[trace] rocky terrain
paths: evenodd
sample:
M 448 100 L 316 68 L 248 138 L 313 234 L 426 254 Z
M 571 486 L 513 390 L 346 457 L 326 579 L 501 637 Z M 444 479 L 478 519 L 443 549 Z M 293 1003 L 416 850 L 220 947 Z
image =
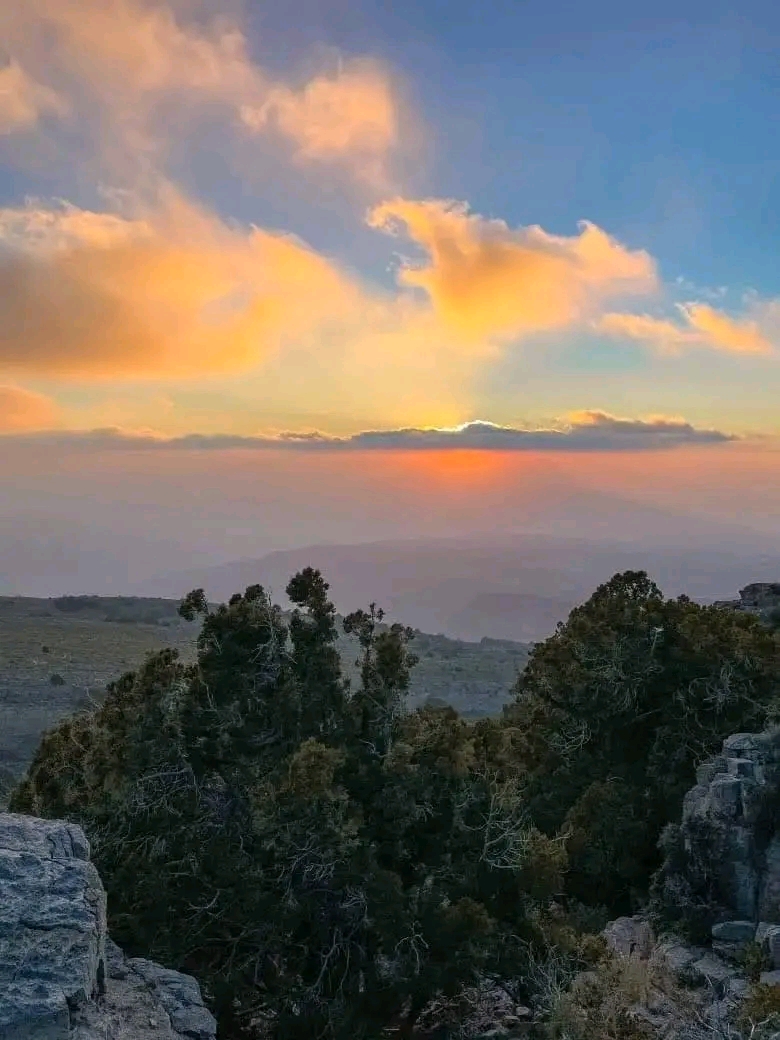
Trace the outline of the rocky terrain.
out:
M 0 812 L 0 1040 L 216 1040 L 216 1022 L 204 1004 L 197 980 L 142 958 L 128 958 L 108 936 L 106 922 L 106 894 L 97 871 L 90 859 L 89 843 L 80 827 L 63 821 L 52 821 Z M 530 1009 L 517 1006 L 503 991 L 490 989 L 474 1002 L 471 1036 L 525 1036 L 530 1025 Z
M 780 729 L 760 734 L 737 734 L 725 739 L 722 753 L 698 767 L 697 784 L 685 797 L 680 825 L 666 836 L 667 857 L 662 873 L 662 895 L 667 905 L 682 911 L 711 917 L 717 928 L 726 928 L 730 918 L 742 922 L 741 931 L 747 933 L 752 927 L 751 941 L 757 930 L 780 925 Z
M 533 982 L 533 964 L 506 984 L 515 996 L 486 982 L 456 1008 L 432 1002 L 430 1029 L 419 1020 L 420 1035 L 440 1036 L 446 1010 L 447 1036 L 473 1040 L 592 1040 L 780 1040 L 780 729 L 734 734 L 724 741 L 720 753 L 700 765 L 676 823 L 667 825 L 662 834 L 663 864 L 650 889 L 650 901 L 642 915 L 612 920 L 600 938 L 587 934 L 601 952 L 555 973 L 556 942 Z M 215 1040 L 216 1027 L 195 980 L 141 958 L 128 958 L 107 935 L 106 895 L 83 832 L 75 824 L 0 813 L 0 1040 Z M 78 690 L 82 705 L 101 695 L 91 680 L 116 657 L 116 640 L 128 640 L 122 667 L 136 665 L 144 646 L 179 645 L 186 657 L 192 653 L 193 629 L 180 620 L 170 601 L 105 601 L 93 596 L 88 604 L 47 601 L 0 601 L 0 646 L 12 659 L 5 686 L 0 662 L 0 752 L 10 730 L 2 722 L 25 719 L 25 698 L 13 698 L 15 675 L 37 684 L 42 715 L 26 717 L 30 754 L 43 728 L 42 720 L 74 711 Z M 475 664 L 482 654 L 507 668 L 507 693 L 526 648 L 487 640 L 473 646 L 418 633 L 414 648 L 421 658 L 413 701 L 434 697 L 460 674 L 478 686 L 486 680 Z M 780 583 L 744 587 L 738 599 L 718 606 L 749 612 L 775 624 Z M 358 655 L 347 640 L 338 646 L 345 661 Z
M 761 1013 L 761 1000 L 780 1010 L 780 820 L 777 808 L 780 789 L 780 730 L 759 734 L 736 734 L 724 741 L 722 753 L 699 767 L 698 782 L 685 799 L 675 854 L 668 856 L 662 877 L 664 892 L 685 905 L 706 899 L 706 911 L 713 916 L 709 939 L 696 943 L 656 932 L 649 917 L 619 918 L 608 925 L 603 935 L 613 956 L 599 968 L 575 977 L 556 1014 L 565 1014 L 567 1001 L 579 1012 L 598 1000 L 615 1006 L 602 1010 L 636 1031 L 614 1035 L 673 1040 L 779 1040 L 780 1019 Z M 89 846 L 82 830 L 73 824 L 0 813 L 0 1040 L 214 1040 L 216 1026 L 194 979 L 140 958 L 127 958 L 106 933 L 106 894 L 89 856 Z M 478 998 L 464 1034 L 482 1040 L 512 1040 L 537 1035 L 534 1019 L 546 1009 L 516 1006 L 505 993 L 488 989 Z
M 108 937 L 106 926 L 106 896 L 99 876 L 89 857 L 89 846 L 82 830 L 73 824 L 0 813 L 0 1039 L 5 1040 L 215 1040 L 216 1023 L 203 1003 L 196 980 L 139 958 L 127 959 Z
M 771 623 L 780 623 L 780 582 L 762 582 L 750 584 L 741 589 L 737 600 L 715 601 L 715 606 L 726 607 L 754 614 Z
M 671 935 L 656 937 L 647 918 L 623 918 L 611 923 L 606 932 L 607 941 L 619 957 L 643 960 L 653 981 L 633 1010 L 637 1017 L 652 1026 L 654 1036 L 679 1040 L 703 1040 L 707 1037 L 737 1040 L 742 1037 L 770 1040 L 780 1037 L 780 1020 L 750 1014 L 751 993 L 762 992 L 776 1013 L 780 1011 L 780 729 L 758 734 L 734 734 L 724 741 L 722 753 L 699 766 L 697 784 L 686 795 L 680 825 L 664 838 L 668 856 L 661 873 L 659 896 L 667 911 L 677 912 L 682 926 L 709 925 L 709 936 L 696 943 Z

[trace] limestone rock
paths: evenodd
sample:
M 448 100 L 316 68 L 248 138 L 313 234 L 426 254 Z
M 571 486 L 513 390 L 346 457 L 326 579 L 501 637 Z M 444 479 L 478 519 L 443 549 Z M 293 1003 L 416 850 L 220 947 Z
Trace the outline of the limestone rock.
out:
M 711 923 L 746 921 L 754 927 L 761 921 L 780 924 L 780 741 L 780 728 L 760 734 L 739 733 L 724 740 L 722 753 L 701 765 L 697 771 L 697 783 L 684 797 L 681 823 L 676 830 L 676 854 L 669 857 L 661 872 L 661 898 L 669 909 L 676 903 L 682 912 L 698 904 Z M 742 941 L 715 936 L 719 942 Z
M 761 920 L 772 921 L 780 923 L 780 819 L 778 819 L 778 831 L 768 845 L 764 853 L 764 868 L 758 895 L 758 912 Z
M 708 952 L 704 947 L 693 947 L 675 939 L 668 939 L 659 946 L 659 951 L 672 972 L 681 982 L 690 979 L 692 966 Z
M 144 960 L 127 960 L 106 934 L 106 896 L 98 872 L 89 859 L 89 845 L 81 828 L 64 822 L 0 813 L 0 1040 L 215 1040 L 216 1022 L 203 1004 L 196 980 Z
M 195 979 L 175 971 L 163 968 L 148 960 L 136 958 L 127 962 L 129 970 L 143 980 L 151 992 L 157 996 L 160 1003 L 167 1013 L 174 1031 L 193 1040 L 211 1040 L 214 1034 L 215 1023 L 213 1018 L 203 1005 L 199 987 Z
M 71 1010 L 98 996 L 103 986 L 106 925 L 105 892 L 95 867 L 89 862 L 89 847 L 81 829 L 68 824 L 0 813 L 0 1037 L 4 1040 L 29 1040 L 39 1037 L 55 1040 L 68 1035 Z
M 739 591 L 739 600 L 715 601 L 714 606 L 731 609 L 754 614 L 767 621 L 771 619 L 780 607 L 780 582 L 760 582 L 750 584 Z
M 746 943 L 754 940 L 756 931 L 756 927 L 755 923 L 748 921 L 726 921 L 714 925 L 712 929 L 712 935 L 715 940 L 732 943 Z
M 648 922 L 638 917 L 621 917 L 609 923 L 604 930 L 603 935 L 609 948 L 621 956 L 634 956 L 644 959 L 648 959 L 654 944 L 652 931 Z
M 707 953 L 691 965 L 689 969 L 694 980 L 701 984 L 722 987 L 730 981 L 735 975 L 733 968 L 713 953 Z
M 773 969 L 780 970 L 780 926 L 774 925 L 769 925 L 766 929 L 762 938 L 762 944 L 766 949 L 769 955 Z
M 109 958 L 106 992 L 102 999 L 83 1006 L 74 1015 L 69 1040 L 215 1040 L 216 1022 L 203 1005 L 198 984 L 190 977 L 152 965 L 147 969 L 151 962 L 141 962 L 142 970 L 137 972 L 138 961 L 125 959 L 121 951 L 114 947 Z

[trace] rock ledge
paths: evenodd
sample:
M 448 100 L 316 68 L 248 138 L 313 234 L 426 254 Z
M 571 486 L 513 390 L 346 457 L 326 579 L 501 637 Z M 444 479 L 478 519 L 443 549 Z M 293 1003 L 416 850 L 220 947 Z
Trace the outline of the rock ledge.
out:
M 0 812 L 0 1040 L 184 1040 L 215 1040 L 216 1022 L 204 1005 L 196 980 L 141 959 L 127 959 L 106 934 L 106 894 L 95 866 L 91 863 L 89 845 L 81 828 L 72 824 Z

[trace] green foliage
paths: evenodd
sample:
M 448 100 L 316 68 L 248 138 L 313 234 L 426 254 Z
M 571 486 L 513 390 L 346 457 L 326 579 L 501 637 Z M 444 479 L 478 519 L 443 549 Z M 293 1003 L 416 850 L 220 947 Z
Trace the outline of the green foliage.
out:
M 694 943 L 706 943 L 710 940 L 712 923 L 727 917 L 729 911 L 720 898 L 720 865 L 729 857 L 728 835 L 720 820 L 688 820 L 685 840 L 678 824 L 668 823 L 662 831 L 659 846 L 664 862 L 653 878 L 650 889 L 652 914 L 659 924 L 672 925 L 680 933 Z
M 386 624 L 373 606 L 344 620 L 360 646 L 360 683 L 351 691 L 336 651 L 336 615 L 321 574 L 308 568 L 293 578 L 286 592 L 296 607 L 288 624 L 258 585 L 213 610 L 199 589 L 181 603 L 182 617 L 201 620 L 196 663 L 185 666 L 173 649 L 160 652 L 110 687 L 101 706 L 64 722 L 45 736 L 28 775 L 12 796 L 15 811 L 71 818 L 84 825 L 108 893 L 111 934 L 130 951 L 191 972 L 200 979 L 217 1012 L 222 1036 L 238 1035 L 261 1016 L 278 1039 L 378 1037 L 388 1026 L 409 1034 L 432 998 L 453 998 L 484 976 L 506 981 L 521 976 L 524 952 L 537 933 L 532 907 L 560 889 L 566 865 L 564 842 L 541 834 L 530 822 L 522 777 L 501 765 L 500 753 L 512 740 L 488 727 L 476 728 L 447 707 L 409 712 L 405 702 L 414 659 L 408 649 L 411 630 Z
M 758 984 L 762 972 L 772 970 L 772 960 L 768 950 L 762 944 L 755 942 L 749 942 L 741 951 L 739 957 L 739 964 L 750 982 Z
M 545 832 L 566 834 L 571 862 L 567 891 L 582 899 L 608 902 L 614 910 L 625 910 L 642 897 L 658 860 L 657 840 L 664 824 L 678 817 L 684 792 L 695 782 L 695 765 L 718 749 L 723 738 L 733 732 L 762 729 L 780 686 L 780 643 L 775 635 L 749 614 L 696 605 L 685 597 L 667 601 L 644 572 L 625 572 L 600 587 L 548 640 L 535 646 L 517 686 L 515 703 L 506 709 L 505 725 L 515 732 L 514 762 L 527 774 L 532 817 Z
M 675 821 L 697 765 L 731 732 L 760 729 L 780 702 L 779 636 L 749 614 L 697 606 L 684 597 L 668 601 L 641 571 L 614 576 L 533 652 L 504 716 L 469 722 L 435 697 L 416 712 L 407 707 L 416 632 L 388 623 L 374 604 L 343 619 L 344 636 L 360 656 L 350 683 L 341 664 L 337 618 L 322 574 L 309 568 L 294 576 L 285 591 L 295 608 L 288 618 L 256 584 L 215 609 L 197 589 L 180 604 L 180 617 L 200 625 L 194 663 L 184 663 L 173 649 L 163 650 L 110 686 L 102 703 L 67 720 L 45 735 L 28 775 L 11 796 L 13 810 L 78 820 L 86 829 L 108 893 L 112 935 L 129 950 L 196 974 L 216 1009 L 223 1037 L 258 1034 L 260 1018 L 275 1040 L 377 1038 L 389 1031 L 409 1037 L 437 1001 L 452 1007 L 487 979 L 506 986 L 544 1011 L 552 1038 L 642 1040 L 644 1027 L 631 1008 L 664 985 L 657 969 L 615 965 L 596 936 L 607 914 L 645 899 L 661 841 L 666 865 L 652 886 L 655 905 L 694 936 L 705 936 L 717 913 L 712 874 L 713 833 L 683 851 Z
M 16 776 L 9 770 L 0 765 L 0 811 L 4 811 L 12 791 L 16 783 Z
M 740 1010 L 739 1023 L 748 1035 L 756 1040 L 772 1040 L 780 1029 L 780 987 L 768 984 L 757 984 L 752 986 Z
M 610 778 L 606 780 L 595 780 L 585 789 L 566 814 L 562 827 L 569 859 L 571 876 L 571 888 L 580 887 L 580 895 L 586 895 L 590 901 L 601 904 L 610 903 L 615 899 L 614 882 L 616 874 L 627 886 L 640 887 L 643 881 L 642 864 L 635 853 L 645 839 L 646 820 L 639 814 L 634 790 L 619 779 Z M 576 883 L 581 879 L 587 879 L 588 886 L 585 891 Z

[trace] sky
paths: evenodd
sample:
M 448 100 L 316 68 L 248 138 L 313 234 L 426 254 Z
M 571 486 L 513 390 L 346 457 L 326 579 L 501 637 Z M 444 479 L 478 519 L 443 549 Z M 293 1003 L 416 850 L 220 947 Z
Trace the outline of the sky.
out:
M 314 508 L 334 495 L 342 505 L 333 524 L 364 540 L 379 530 L 375 520 L 352 523 L 369 472 L 388 492 L 387 510 L 414 494 L 425 503 L 451 479 L 468 491 L 473 473 L 499 498 L 539 469 L 585 485 L 780 532 L 775 488 L 780 474 L 780 284 L 779 8 L 770 2 L 657 1 L 650 9 L 613 0 L 470 3 L 465 0 L 288 0 L 283 4 L 203 0 L 0 0 L 0 479 L 0 505 L 18 515 L 59 516 L 69 492 L 43 473 L 84 475 L 75 513 L 85 523 L 97 498 L 109 496 L 117 517 L 127 503 L 123 490 L 140 480 L 150 501 L 167 502 L 158 474 L 194 473 L 166 530 L 170 541 L 198 508 L 200 488 L 238 470 L 249 502 L 266 479 L 275 485 L 275 519 L 257 539 L 257 551 L 289 543 L 302 478 Z M 216 555 L 231 554 L 226 535 Z

